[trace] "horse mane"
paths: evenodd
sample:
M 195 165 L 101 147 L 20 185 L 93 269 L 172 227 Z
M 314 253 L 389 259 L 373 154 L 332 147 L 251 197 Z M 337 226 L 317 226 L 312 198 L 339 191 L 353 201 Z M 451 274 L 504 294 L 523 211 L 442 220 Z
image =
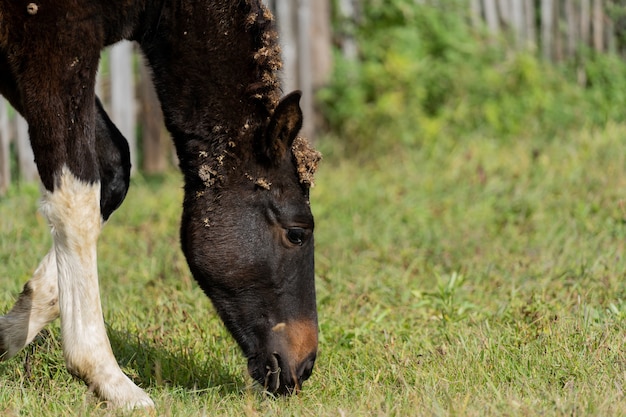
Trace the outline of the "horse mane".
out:
M 248 86 L 247 91 L 253 98 L 261 103 L 271 112 L 277 105 L 280 98 L 280 81 L 278 75 L 282 69 L 281 50 L 278 40 L 278 35 L 271 11 L 261 2 L 257 0 L 247 0 L 250 10 L 246 22 L 246 29 L 255 32 L 254 40 L 256 40 L 255 51 L 253 56 L 259 81 Z M 314 187 L 314 175 L 322 158 L 320 153 L 312 147 L 306 138 L 299 136 L 293 141 L 292 152 L 296 165 L 300 183 L 309 187 Z
M 282 68 L 281 50 L 278 40 L 278 34 L 272 13 L 260 0 L 246 0 L 246 5 L 250 8 L 245 21 L 245 29 L 253 34 L 253 62 L 257 80 L 247 86 L 246 91 L 247 95 L 260 104 L 271 114 L 277 105 L 281 94 L 279 74 Z

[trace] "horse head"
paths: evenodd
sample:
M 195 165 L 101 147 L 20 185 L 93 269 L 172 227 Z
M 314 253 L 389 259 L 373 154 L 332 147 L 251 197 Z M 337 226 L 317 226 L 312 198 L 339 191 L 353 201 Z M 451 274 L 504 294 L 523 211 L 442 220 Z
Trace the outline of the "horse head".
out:
M 247 136 L 250 140 L 232 140 L 232 131 L 224 135 L 220 152 L 194 151 L 199 155 L 192 180 L 187 179 L 181 233 L 182 247 L 194 277 L 215 306 L 218 313 L 248 359 L 248 369 L 251 376 L 269 391 L 284 394 L 297 392 L 311 373 L 317 355 L 318 333 L 314 278 L 314 221 L 309 202 L 309 189 L 312 184 L 312 177 L 320 157 L 298 133 L 302 124 L 302 113 L 299 106 L 300 93 L 296 92 L 285 97 L 262 123 L 247 123 L 235 134 Z

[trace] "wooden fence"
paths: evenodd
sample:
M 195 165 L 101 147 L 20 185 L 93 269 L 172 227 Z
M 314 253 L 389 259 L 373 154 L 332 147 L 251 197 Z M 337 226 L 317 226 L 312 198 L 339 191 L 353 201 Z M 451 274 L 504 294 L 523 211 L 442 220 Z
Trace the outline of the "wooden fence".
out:
M 133 167 L 148 173 L 160 172 L 172 165 L 173 157 L 172 146 L 164 129 L 160 107 L 147 70 L 133 43 L 121 42 L 106 50 L 97 81 L 97 92 L 111 118 L 129 142 Z M 276 15 L 281 38 L 284 64 L 283 89 L 286 93 L 297 88 L 303 91 L 302 107 L 305 114 L 304 134 L 313 137 L 316 119 L 313 99 L 314 91 L 325 83 L 330 73 L 331 57 L 330 12 L 330 0 L 270 0 L 266 2 Z M 38 176 L 28 138 L 28 127 L 24 119 L 9 107 L 5 100 L 0 97 L 0 195 L 5 193 L 12 181 L 36 181 Z
M 620 37 L 624 35 L 624 26 L 626 22 L 626 10 L 621 0 L 470 0 L 470 8 L 473 25 L 485 25 L 492 34 L 503 34 L 512 36 L 517 47 L 537 49 L 546 60 L 559 61 L 576 57 L 585 48 L 600 52 L 625 53 L 624 44 Z

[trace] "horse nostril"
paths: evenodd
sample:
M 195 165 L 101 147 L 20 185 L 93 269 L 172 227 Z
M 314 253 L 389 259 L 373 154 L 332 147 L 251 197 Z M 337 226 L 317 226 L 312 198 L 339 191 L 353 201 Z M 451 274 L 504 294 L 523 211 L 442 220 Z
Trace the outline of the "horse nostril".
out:
M 281 371 L 280 364 L 280 356 L 277 352 L 273 352 L 270 356 L 268 364 L 266 366 L 265 384 L 265 388 L 269 391 L 274 392 L 278 391 L 280 384 L 280 375 Z
M 280 370 L 279 362 L 280 364 L 280 355 L 276 352 L 274 352 L 270 357 L 270 364 L 269 366 L 273 371 Z
M 302 382 L 306 380 L 311 376 L 316 358 L 316 354 L 312 353 L 300 366 L 297 371 L 299 385 L 302 385 Z

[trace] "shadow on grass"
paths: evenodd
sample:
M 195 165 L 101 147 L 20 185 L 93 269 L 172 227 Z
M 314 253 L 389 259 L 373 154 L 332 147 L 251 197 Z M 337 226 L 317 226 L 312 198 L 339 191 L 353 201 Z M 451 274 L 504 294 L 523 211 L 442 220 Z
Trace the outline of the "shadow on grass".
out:
M 228 395 L 242 396 L 247 390 L 246 376 L 238 370 L 230 369 L 226 363 L 222 362 L 214 355 L 198 355 L 190 349 L 181 345 L 181 352 L 175 353 L 167 350 L 154 343 L 139 339 L 137 335 L 108 327 L 107 331 L 115 357 L 125 373 L 143 388 L 179 388 L 188 393 L 200 395 L 209 391 L 221 397 Z M 56 326 L 51 330 L 44 329 L 28 347 L 9 360 L 0 362 L 0 378 L 21 379 L 23 385 L 35 387 L 49 385 L 49 378 L 61 375 L 70 376 L 65 369 L 60 339 L 59 330 Z M 207 358 L 206 361 L 195 360 L 198 356 Z M 241 360 L 245 361 L 242 355 Z
M 144 387 L 178 387 L 196 393 L 211 391 L 222 395 L 233 394 L 240 395 L 244 393 L 246 389 L 245 375 L 238 370 L 234 370 L 214 355 L 199 355 L 190 348 L 181 345 L 179 352 L 173 352 L 159 346 L 152 341 L 140 339 L 138 335 L 109 327 L 107 330 L 115 356 L 122 368 L 134 381 Z M 199 357 L 207 358 L 205 360 L 196 359 Z M 211 345 L 206 349 L 213 349 Z M 240 360 L 245 361 L 242 355 Z
M 219 360 L 219 356 L 199 354 L 181 344 L 180 352 L 172 352 L 151 341 L 141 340 L 138 335 L 108 327 L 107 331 L 115 357 L 124 372 L 136 383 L 145 388 L 180 388 L 191 393 L 201 394 L 209 391 L 222 396 L 233 394 L 239 396 L 246 392 L 247 383 L 245 371 L 241 372 L 242 366 L 235 369 L 227 363 Z M 11 359 L 0 362 L 0 377 L 21 378 L 36 385 L 43 383 L 46 387 L 48 378 L 53 377 L 59 373 L 66 374 L 61 344 L 59 328 L 55 326 L 51 329 L 44 329 L 33 342 Z M 198 357 L 207 358 L 199 361 Z M 207 349 L 214 348 L 207 345 Z M 241 361 L 245 361 L 242 354 Z

